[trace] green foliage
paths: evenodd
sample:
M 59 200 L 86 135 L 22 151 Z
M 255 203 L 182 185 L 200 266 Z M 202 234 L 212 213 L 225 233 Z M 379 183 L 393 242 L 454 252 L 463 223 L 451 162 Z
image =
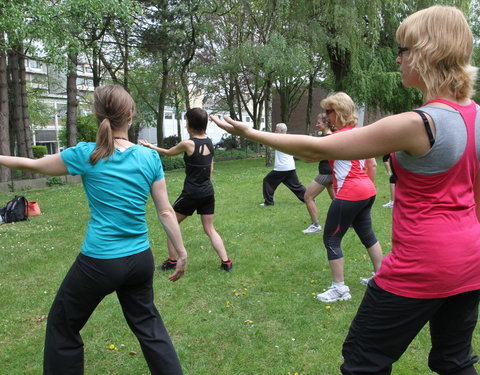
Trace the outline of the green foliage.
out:
M 96 138 L 96 134 L 98 129 L 98 122 L 93 114 L 83 115 L 85 116 L 79 115 L 77 118 L 77 142 L 95 142 Z M 67 146 L 67 138 L 66 129 L 64 126 L 59 133 L 59 138 L 60 142 L 63 146 Z
M 183 158 L 183 156 L 178 155 L 173 157 L 165 156 L 161 157 L 163 168 L 166 172 L 168 170 L 181 169 L 185 168 L 185 164 Z
M 51 177 L 47 177 L 47 181 L 46 182 L 48 187 L 56 186 L 60 186 L 65 185 L 65 181 L 60 177 L 56 176 L 49 176 Z
M 34 158 L 38 159 L 43 157 L 44 156 L 48 153 L 48 150 L 46 146 L 40 145 L 33 145 L 32 148 Z

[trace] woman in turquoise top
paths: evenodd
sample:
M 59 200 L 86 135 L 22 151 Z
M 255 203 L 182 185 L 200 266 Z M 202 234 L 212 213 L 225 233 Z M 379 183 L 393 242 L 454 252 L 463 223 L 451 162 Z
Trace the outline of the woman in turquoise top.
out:
M 67 175 L 81 175 L 91 214 L 81 252 L 63 281 L 51 308 L 47 321 L 44 362 L 44 374 L 84 374 L 83 341 L 79 333 L 96 307 L 106 295 L 115 291 L 127 322 L 139 341 L 151 373 L 161 375 L 181 375 L 182 371 L 177 355 L 153 301 L 153 286 L 154 262 L 149 243 L 145 214 L 145 204 L 151 193 L 160 220 L 169 239 L 179 255 L 175 272 L 168 278 L 172 281 L 178 280 L 185 271 L 187 255 L 173 208 L 169 203 L 162 166 L 158 153 L 128 141 L 128 130 L 135 112 L 135 104 L 132 98 L 121 86 L 109 85 L 95 89 L 94 112 L 100 123 L 96 143 L 81 143 L 60 153 L 35 160 L 26 158 L 0 156 L 0 165 L 14 169 L 20 169 L 53 176 Z

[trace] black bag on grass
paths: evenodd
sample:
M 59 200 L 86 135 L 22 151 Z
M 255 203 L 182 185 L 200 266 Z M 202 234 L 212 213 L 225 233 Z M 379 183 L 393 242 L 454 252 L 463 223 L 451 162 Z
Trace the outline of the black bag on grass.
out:
M 14 222 L 27 220 L 27 199 L 23 196 L 16 196 L 11 200 L 10 200 L 4 208 L 0 209 L 0 213 L 1 213 L 3 217 L 3 221 L 6 223 L 10 223 Z

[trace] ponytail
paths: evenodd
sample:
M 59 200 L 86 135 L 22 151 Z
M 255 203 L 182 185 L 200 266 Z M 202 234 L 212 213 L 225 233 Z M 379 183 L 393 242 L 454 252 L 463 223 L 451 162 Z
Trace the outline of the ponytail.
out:
M 108 159 L 115 151 L 113 135 L 113 130 L 123 129 L 127 129 L 129 121 L 135 112 L 135 103 L 128 92 L 122 87 L 118 85 L 108 85 L 95 88 L 94 95 L 94 112 L 97 119 L 100 123 L 96 138 L 96 146 L 94 151 L 90 156 L 89 161 L 93 166 L 101 159 Z
M 100 159 L 104 158 L 108 159 L 112 155 L 114 151 L 114 143 L 110 121 L 107 117 L 100 124 L 97 134 L 96 139 L 96 147 L 94 152 L 90 156 L 90 164 L 95 165 Z

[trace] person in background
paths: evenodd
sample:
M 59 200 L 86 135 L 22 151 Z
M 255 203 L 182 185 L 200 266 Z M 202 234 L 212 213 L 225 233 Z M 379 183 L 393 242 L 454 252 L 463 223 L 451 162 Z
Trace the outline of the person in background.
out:
M 259 205 L 262 206 L 269 206 L 274 205 L 274 193 L 278 186 L 282 183 L 292 191 L 298 199 L 304 202 L 304 196 L 306 189 L 299 180 L 296 171 L 294 156 L 289 155 L 278 150 L 275 150 L 275 156 L 274 169 L 265 176 L 263 180 L 263 192 L 264 202 Z M 278 123 L 275 128 L 275 133 L 282 134 L 286 134 L 288 129 L 286 124 L 282 123 Z
M 383 258 L 381 268 L 370 281 L 343 345 L 341 372 L 345 375 L 391 375 L 393 363 L 398 360 L 425 325 L 430 325 L 431 348 L 428 360 L 429 369 L 439 374 L 477 375 L 474 365 L 479 359 L 473 354 L 472 339 L 477 322 L 480 297 L 480 129 L 479 106 L 471 99 L 477 72 L 471 64 L 474 42 L 472 32 L 463 13 L 455 7 L 436 5 L 416 12 L 406 18 L 397 29 L 398 54 L 396 58 L 403 86 L 420 89 L 426 102 L 420 108 L 384 118 L 363 128 L 322 138 L 296 135 L 281 136 L 256 131 L 248 126 L 225 117 L 225 121 L 211 117 L 221 128 L 233 134 L 245 137 L 308 160 L 338 159 L 351 160 L 380 156 L 393 152 L 392 161 L 397 178 L 392 225 L 392 251 Z
M 318 221 L 318 210 L 316 205 L 315 198 L 326 188 L 331 199 L 335 199 L 335 192 L 333 186 L 332 170 L 328 160 L 323 160 L 319 162 L 318 169 L 319 173 L 307 188 L 304 197 L 306 206 L 312 222 L 308 228 L 302 231 L 304 233 L 317 233 L 321 232 L 322 228 Z M 318 115 L 316 124 L 315 125 L 320 133 L 320 137 L 323 137 L 332 134 L 332 131 L 336 131 L 334 127 L 327 118 L 326 114 L 323 113 Z
M 382 158 L 384 166 L 385 166 L 386 172 L 389 177 L 389 181 L 390 199 L 386 204 L 383 204 L 383 207 L 389 208 L 393 208 L 395 197 L 395 190 L 396 176 L 390 165 L 391 154 L 386 154 Z
M 132 98 L 121 86 L 109 85 L 96 88 L 94 94 L 94 113 L 100 123 L 95 144 L 82 142 L 57 154 L 37 159 L 4 156 L 0 156 L 0 166 L 53 176 L 70 175 L 81 175 L 91 214 L 81 252 L 66 275 L 54 300 L 47 319 L 44 358 L 44 375 L 84 374 L 84 347 L 80 331 L 103 298 L 112 292 L 116 293 L 126 320 L 139 342 L 151 373 L 157 375 L 182 375 L 180 363 L 160 315 L 154 304 L 153 286 L 154 264 L 145 218 L 145 205 L 150 194 L 153 198 L 159 219 L 168 237 L 179 255 L 176 272 L 168 278 L 172 281 L 178 280 L 185 272 L 187 255 L 173 209 L 169 202 L 162 164 L 157 153 L 132 143 L 128 139 L 128 130 L 135 112 L 135 104 Z
M 184 153 L 185 169 L 186 175 L 182 192 L 173 205 L 179 224 L 196 211 L 200 215 L 203 228 L 221 261 L 220 267 L 227 272 L 231 271 L 233 267 L 233 262 L 228 256 L 222 239 L 214 227 L 215 196 L 212 182 L 214 149 L 211 139 L 207 137 L 206 130 L 208 123 L 208 113 L 200 108 L 192 108 L 186 112 L 187 123 L 186 128 L 191 138 L 183 141 L 169 149 L 160 148 L 144 140 L 138 141 L 144 146 L 152 149 L 164 156 L 174 156 Z M 176 268 L 178 255 L 175 247 L 169 239 L 167 243 L 169 256 L 159 268 L 164 271 Z

